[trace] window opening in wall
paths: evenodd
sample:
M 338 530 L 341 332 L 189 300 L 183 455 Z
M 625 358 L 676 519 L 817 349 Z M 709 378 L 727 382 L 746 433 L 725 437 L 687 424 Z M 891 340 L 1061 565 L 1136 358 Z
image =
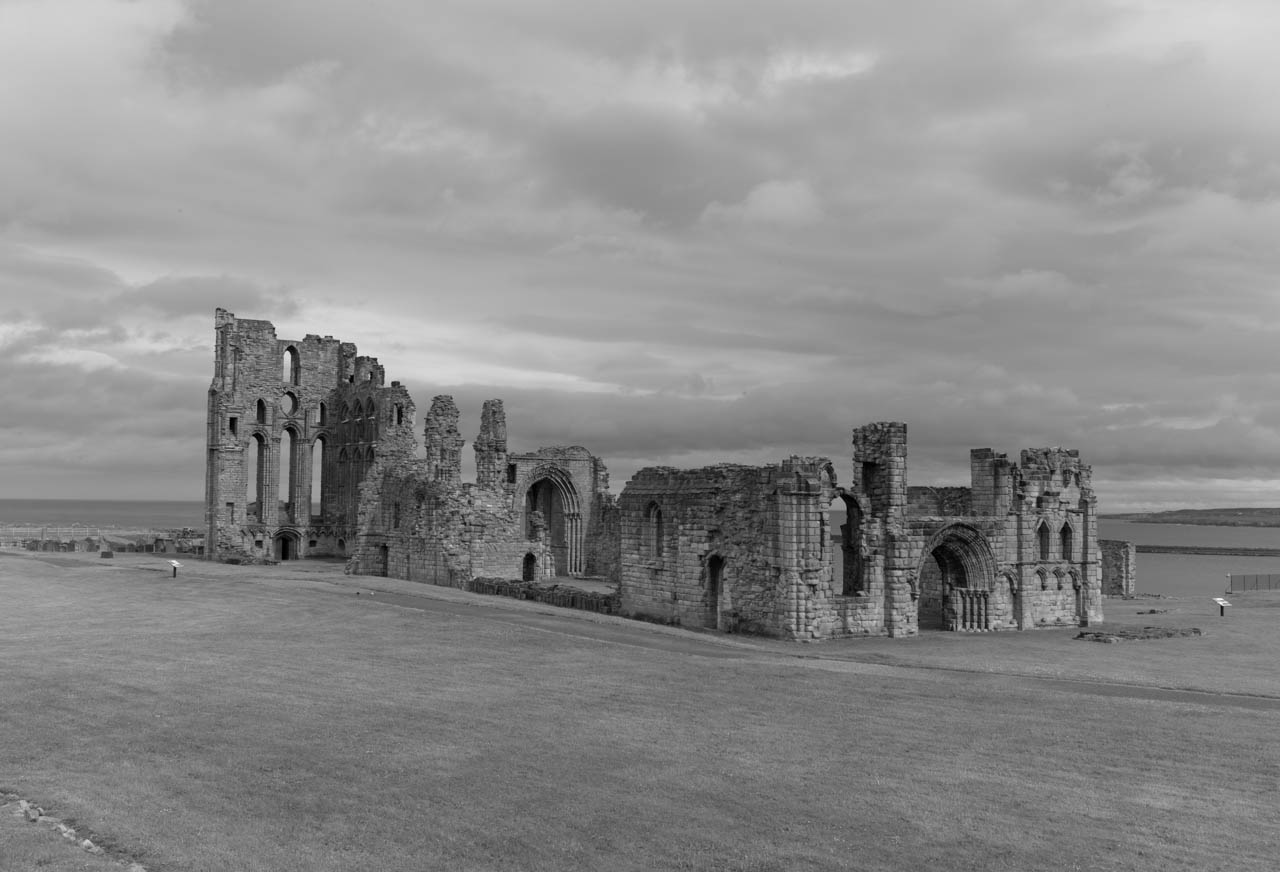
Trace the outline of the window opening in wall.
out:
M 235 517 L 235 502 L 228 502 L 225 504 L 227 521 L 229 522 L 233 522 Z
M 285 414 L 289 416 L 295 415 L 299 406 L 299 402 L 297 396 L 292 392 L 286 392 L 281 399 L 281 407 Z
M 280 523 L 290 523 L 294 521 L 294 497 L 295 473 L 297 466 L 297 438 L 292 429 L 287 428 L 281 432 L 280 449 L 280 462 L 278 486 L 278 505 L 276 515 Z
M 663 516 L 660 507 L 654 502 L 649 507 L 646 514 L 647 520 L 647 543 L 649 553 L 655 558 L 663 558 L 665 545 L 665 533 Z
M 256 406 L 256 421 L 261 424 L 266 423 L 266 405 L 264 400 L 258 398 Z
M 323 437 L 318 437 L 313 444 L 311 459 L 311 477 L 310 514 L 314 517 L 323 516 L 322 508 L 324 477 L 327 449 L 327 440 Z
M 506 471 L 506 479 L 507 483 L 515 484 L 517 477 L 517 468 L 516 464 L 508 464 Z
M 393 504 L 393 524 L 392 522 L 393 529 L 399 529 L 401 522 L 401 504 L 397 502 Z
M 263 505 L 268 453 L 266 441 L 261 434 L 254 434 L 249 446 L 246 467 L 247 492 L 246 494 L 248 521 L 252 523 L 260 523 L 264 520 Z
M 238 418 L 235 416 L 231 416 L 228 421 L 229 431 L 232 436 L 237 435 L 238 425 Z
M 1039 550 L 1039 560 L 1050 560 L 1050 535 L 1048 525 L 1042 521 L 1038 528 Z
M 1061 558 L 1068 561 L 1073 560 L 1073 534 L 1072 529 L 1069 523 L 1064 523 L 1060 532 L 1061 554 Z
M 844 500 L 845 512 L 845 522 L 839 526 L 839 548 L 833 550 L 832 558 L 834 586 L 846 596 L 860 595 L 866 592 L 865 563 L 862 548 L 862 533 L 863 519 L 861 510 L 853 499 Z
M 282 380 L 288 383 L 296 385 L 300 384 L 300 358 L 297 350 L 293 345 L 286 348 L 283 358 L 283 367 Z
M 394 421 L 396 425 L 402 425 L 404 416 L 404 408 L 402 404 L 395 404 L 395 410 Z
M 309 548 L 316 548 L 319 542 L 315 539 L 310 539 L 308 545 Z
M 323 426 L 327 424 L 327 410 L 325 402 L 321 402 L 318 407 L 316 423 L 320 426 Z

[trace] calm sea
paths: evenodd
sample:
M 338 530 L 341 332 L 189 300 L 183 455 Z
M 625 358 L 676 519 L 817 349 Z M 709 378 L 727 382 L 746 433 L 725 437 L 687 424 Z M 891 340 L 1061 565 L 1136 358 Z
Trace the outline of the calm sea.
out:
M 204 523 L 204 506 L 202 501 L 137 501 L 0 499 L 0 526 L 67 526 L 80 525 L 105 528 L 140 529 L 202 528 Z
M 1156 593 L 1170 595 L 1218 596 L 1225 590 L 1227 574 L 1245 574 L 1280 573 L 1280 557 L 1211 556 L 1139 553 L 1136 566 L 1136 588 L 1139 593 Z M 1137 544 L 1267 548 L 1280 548 L 1280 528 L 1229 527 L 1141 523 L 1105 520 L 1099 520 L 1099 538 L 1128 540 Z

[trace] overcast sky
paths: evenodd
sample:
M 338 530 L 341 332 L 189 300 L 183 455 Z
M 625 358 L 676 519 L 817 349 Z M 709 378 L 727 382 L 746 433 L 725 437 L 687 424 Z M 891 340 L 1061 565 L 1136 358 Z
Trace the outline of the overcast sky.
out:
M 615 493 L 640 466 L 776 461 L 792 453 L 830 455 L 848 481 L 850 427 L 879 419 L 909 422 L 911 483 L 967 483 L 969 448 L 1076 447 L 1093 468 L 1102 511 L 1211 505 L 1280 505 L 1280 111 L 1280 3 L 1256 2 L 853 2 L 849 0 L 460 0 L 0 0 L 0 497 L 202 498 L 214 306 L 275 323 L 281 339 L 317 332 L 354 342 L 412 390 L 422 416 L 437 392 L 457 396 L 469 458 L 484 398 L 505 398 L 513 449 L 582 443 L 609 463 Z

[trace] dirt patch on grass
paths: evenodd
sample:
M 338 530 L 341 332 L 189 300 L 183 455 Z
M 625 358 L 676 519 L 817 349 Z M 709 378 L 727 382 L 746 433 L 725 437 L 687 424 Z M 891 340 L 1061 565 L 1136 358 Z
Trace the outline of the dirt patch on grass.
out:
M 1172 627 L 1149 627 L 1114 627 L 1100 631 L 1081 631 L 1073 638 L 1082 640 L 1108 643 L 1184 637 L 1197 637 L 1202 635 L 1202 631 L 1195 627 L 1184 628 Z

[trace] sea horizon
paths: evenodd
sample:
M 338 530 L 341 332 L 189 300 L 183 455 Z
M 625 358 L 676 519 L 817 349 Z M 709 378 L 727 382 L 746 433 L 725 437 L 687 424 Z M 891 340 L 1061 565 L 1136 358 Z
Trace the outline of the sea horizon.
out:
M 204 525 L 204 500 L 87 499 L 22 498 L 18 499 L 0 499 L 0 526 L 19 526 L 96 527 L 106 529 L 201 529 Z

